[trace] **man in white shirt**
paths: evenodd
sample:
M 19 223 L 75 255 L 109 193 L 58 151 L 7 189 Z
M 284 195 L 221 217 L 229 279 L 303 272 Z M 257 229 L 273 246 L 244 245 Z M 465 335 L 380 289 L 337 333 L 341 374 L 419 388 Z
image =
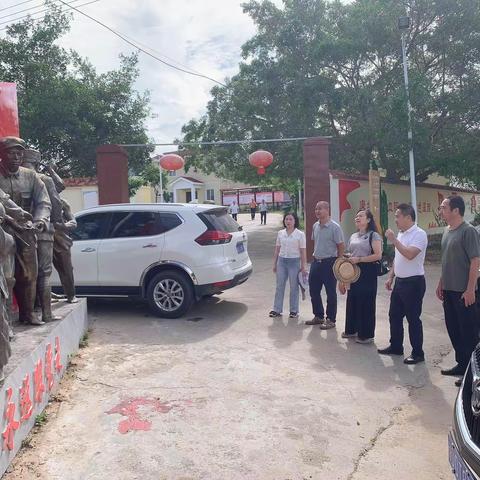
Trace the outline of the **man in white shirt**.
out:
M 237 217 L 239 210 L 239 208 L 235 200 L 230 204 L 229 211 L 235 221 L 237 221 Z
M 415 364 L 424 361 L 423 342 L 423 328 L 421 320 L 422 304 L 426 288 L 424 266 L 425 255 L 428 241 L 426 232 L 417 226 L 415 222 L 416 216 L 414 208 L 407 204 L 400 204 L 395 213 L 395 221 L 399 231 L 397 238 L 392 230 L 388 229 L 385 233 L 386 237 L 395 247 L 394 265 L 389 274 L 386 284 L 387 290 L 392 290 L 392 284 L 395 276 L 395 285 L 392 292 L 389 311 L 390 331 L 391 338 L 389 347 L 377 350 L 379 354 L 394 355 L 403 355 L 403 339 L 404 335 L 403 320 L 406 316 L 409 327 L 409 336 L 413 354 L 403 360 L 407 364 Z

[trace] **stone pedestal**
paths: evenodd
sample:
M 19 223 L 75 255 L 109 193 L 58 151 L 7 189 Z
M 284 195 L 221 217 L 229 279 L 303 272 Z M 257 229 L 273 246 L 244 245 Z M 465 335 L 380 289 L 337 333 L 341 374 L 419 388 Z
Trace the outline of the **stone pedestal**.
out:
M 117 145 L 102 145 L 97 148 L 96 152 L 98 191 L 99 205 L 123 203 L 129 203 L 128 180 L 128 157 L 126 151 L 121 147 Z
M 0 454 L 0 477 L 4 473 L 22 445 L 22 441 L 26 438 L 35 423 L 36 416 L 42 413 L 67 368 L 71 355 L 77 351 L 80 342 L 88 327 L 87 304 L 83 298 L 79 303 L 69 304 L 62 302 L 54 305 L 54 313 L 62 318 L 60 321 L 51 322 L 41 326 L 15 326 L 16 335 L 11 344 L 12 355 L 5 369 L 5 380 L 0 386 L 0 427 L 2 432 Z
M 305 231 L 307 239 L 307 261 L 310 262 L 313 254 L 313 242 L 311 239 L 313 225 L 316 221 L 315 210 L 315 206 L 318 201 L 326 201 L 330 203 L 329 155 L 329 146 L 331 142 L 327 139 L 320 137 L 314 137 L 305 141 L 303 145 L 304 171 L 304 190 L 305 212 Z

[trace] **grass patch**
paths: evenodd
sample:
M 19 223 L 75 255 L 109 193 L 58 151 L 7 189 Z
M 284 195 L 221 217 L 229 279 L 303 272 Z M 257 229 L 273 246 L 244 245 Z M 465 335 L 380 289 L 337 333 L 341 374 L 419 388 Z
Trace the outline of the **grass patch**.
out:
M 89 335 L 90 331 L 88 329 L 83 336 L 79 343 L 79 348 L 86 348 L 89 344 Z
M 35 417 L 35 426 L 39 427 L 45 425 L 48 419 L 48 417 L 46 411 L 44 411 Z

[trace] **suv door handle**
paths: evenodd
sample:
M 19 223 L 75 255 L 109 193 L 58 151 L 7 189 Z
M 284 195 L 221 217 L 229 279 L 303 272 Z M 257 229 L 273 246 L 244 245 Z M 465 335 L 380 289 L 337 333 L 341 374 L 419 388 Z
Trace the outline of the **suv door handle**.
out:
M 90 253 L 96 251 L 96 249 L 91 247 L 88 247 L 82 250 L 81 251 L 81 252 L 85 252 Z
M 150 243 L 150 244 L 143 245 L 142 249 L 143 248 L 155 248 L 158 246 L 155 244 Z

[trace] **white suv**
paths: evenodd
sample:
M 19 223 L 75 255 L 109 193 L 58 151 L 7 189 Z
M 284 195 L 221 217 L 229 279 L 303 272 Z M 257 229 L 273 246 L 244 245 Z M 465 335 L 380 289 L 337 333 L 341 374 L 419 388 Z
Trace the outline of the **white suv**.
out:
M 186 313 L 195 300 L 224 291 L 246 281 L 252 272 L 252 264 L 247 251 L 247 235 L 227 212 L 225 207 L 196 204 L 125 204 L 100 206 L 79 212 L 75 216 L 79 226 L 73 233 L 72 259 L 74 268 L 76 293 L 81 296 L 100 296 L 105 297 L 136 296 L 146 299 L 153 313 L 160 317 L 177 318 Z M 52 287 L 61 285 L 55 272 L 52 276 Z

